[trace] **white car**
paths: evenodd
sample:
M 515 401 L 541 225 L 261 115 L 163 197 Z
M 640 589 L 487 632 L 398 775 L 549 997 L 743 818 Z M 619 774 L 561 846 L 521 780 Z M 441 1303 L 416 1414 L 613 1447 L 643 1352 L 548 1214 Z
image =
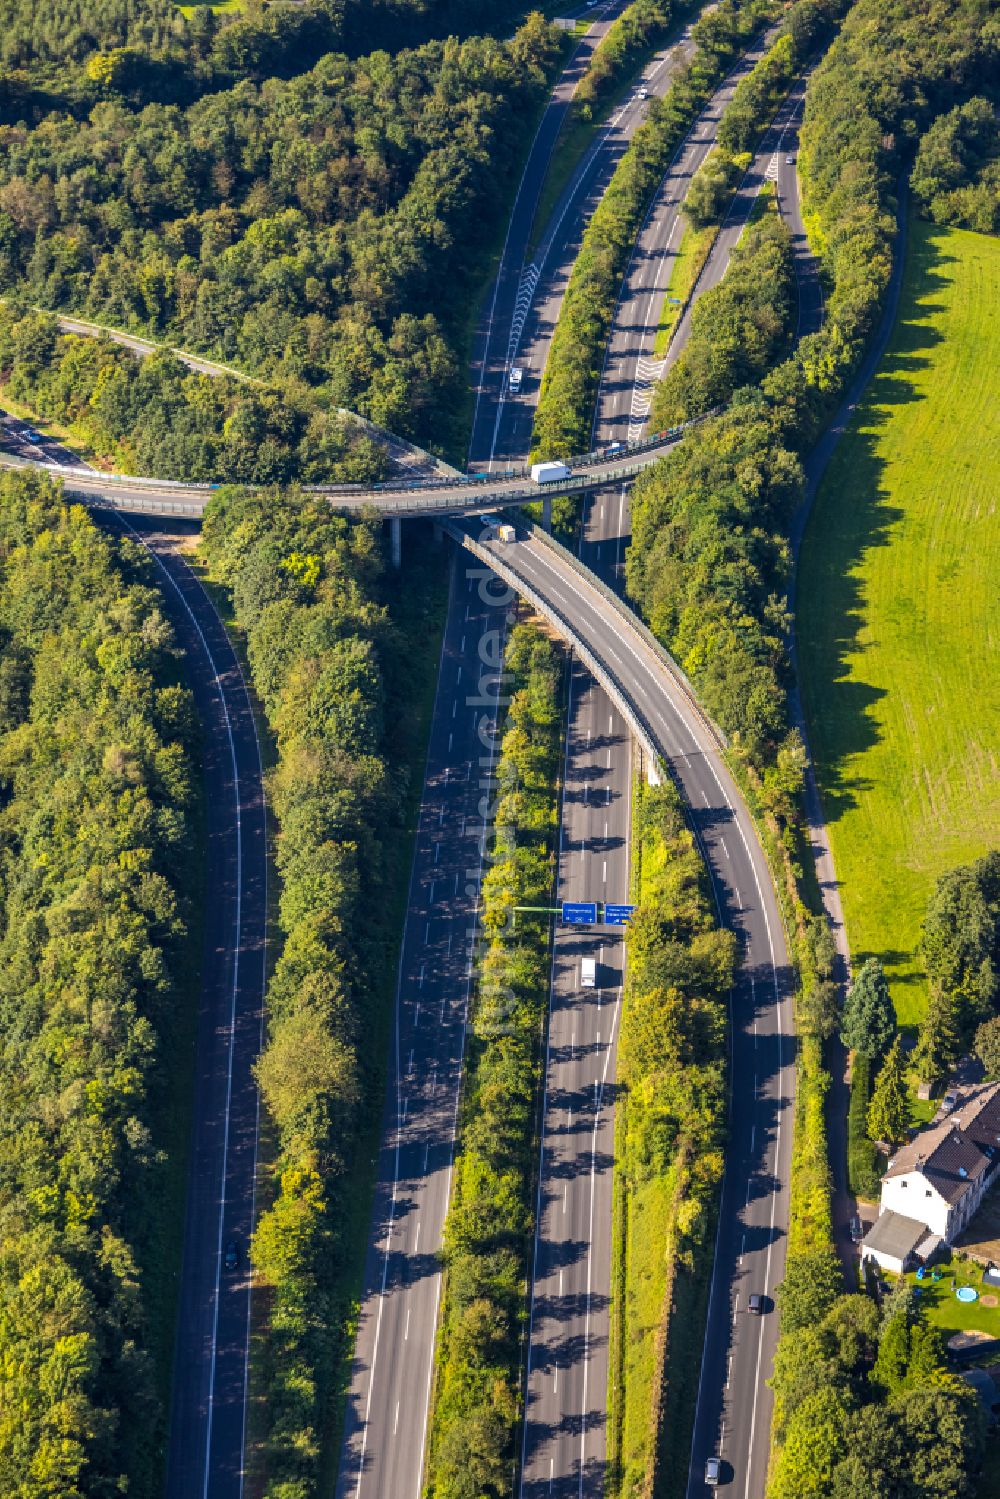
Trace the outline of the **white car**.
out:
M 705 1474 L 705 1481 L 706 1485 L 713 1488 L 718 1487 L 721 1481 L 721 1461 L 717 1456 L 709 1457 L 706 1463 Z
M 517 392 L 521 387 L 524 373 L 522 367 L 514 367 L 510 369 L 509 378 L 509 390 Z
M 638 98 L 643 101 L 649 97 L 649 90 L 647 86 L 643 85 L 638 88 Z

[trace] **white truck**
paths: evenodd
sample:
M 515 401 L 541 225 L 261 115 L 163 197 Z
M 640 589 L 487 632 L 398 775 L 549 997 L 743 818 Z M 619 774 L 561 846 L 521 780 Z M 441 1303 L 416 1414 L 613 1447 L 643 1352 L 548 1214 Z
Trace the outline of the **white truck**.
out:
M 581 961 L 581 987 L 585 989 L 596 987 L 596 959 L 584 957 Z
M 567 465 L 560 461 L 547 461 L 533 464 L 530 471 L 531 480 L 537 484 L 545 484 L 564 480 L 570 477 L 571 471 Z

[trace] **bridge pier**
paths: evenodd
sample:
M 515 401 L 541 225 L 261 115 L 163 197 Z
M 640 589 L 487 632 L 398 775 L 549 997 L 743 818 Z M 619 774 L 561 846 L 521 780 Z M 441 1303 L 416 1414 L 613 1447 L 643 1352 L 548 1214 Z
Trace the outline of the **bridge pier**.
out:
M 389 520 L 391 564 L 394 570 L 400 570 L 402 565 L 401 548 L 401 518 L 393 517 Z
M 547 533 L 551 533 L 552 527 L 552 498 L 551 494 L 545 494 L 542 498 L 542 527 Z

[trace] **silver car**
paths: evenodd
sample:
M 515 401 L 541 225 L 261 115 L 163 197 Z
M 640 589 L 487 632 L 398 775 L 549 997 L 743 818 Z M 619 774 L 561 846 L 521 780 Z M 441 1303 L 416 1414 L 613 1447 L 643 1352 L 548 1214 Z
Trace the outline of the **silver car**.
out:
M 706 1485 L 713 1488 L 719 1486 L 721 1479 L 721 1461 L 717 1456 L 712 1456 L 706 1461 L 705 1476 L 705 1481 Z

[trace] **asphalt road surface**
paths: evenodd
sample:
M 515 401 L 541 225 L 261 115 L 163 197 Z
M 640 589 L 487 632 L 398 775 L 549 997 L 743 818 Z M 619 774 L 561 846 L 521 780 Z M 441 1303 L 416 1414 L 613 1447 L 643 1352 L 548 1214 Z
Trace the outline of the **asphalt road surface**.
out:
M 21 463 L 37 464 L 42 463 L 63 467 L 77 466 L 80 460 L 59 442 L 32 427 L 31 423 L 0 410 L 0 451 Z
M 544 492 L 528 478 L 499 477 L 479 482 L 417 480 L 398 487 L 347 490 L 340 486 L 320 491 L 328 496 L 331 507 L 349 514 L 376 510 L 386 518 L 434 518 L 538 500 Z M 122 476 L 76 466 L 60 474 L 68 493 L 107 503 L 130 513 L 154 513 L 199 520 L 216 486 Z M 635 449 L 612 460 L 599 455 L 575 465 L 569 480 L 550 486 L 551 493 L 586 492 L 619 484 L 659 460 L 677 436 Z M 17 452 L 0 446 L 0 466 L 17 467 L 39 464 L 38 454 Z
M 591 30 L 558 84 L 529 156 L 515 204 L 496 282 L 483 310 L 473 355 L 472 380 L 477 394 L 469 457 L 470 465 L 489 471 L 523 459 L 528 450 L 541 379 L 564 295 L 584 231 L 630 141 L 648 109 L 648 97 L 665 95 L 679 67 L 694 52 L 688 25 L 678 40 L 654 56 L 625 100 L 617 107 L 571 176 L 534 248 L 529 243 L 535 211 L 555 140 L 572 95 L 597 42 L 624 6 L 617 1 Z M 509 370 L 514 364 L 525 371 L 520 391 L 512 392 L 506 383 Z
M 535 1250 L 533 1260 L 526 1413 L 520 1493 L 524 1496 L 601 1495 L 604 1487 L 611 1249 L 611 1193 L 614 1139 L 613 1095 L 624 958 L 620 928 L 556 927 L 552 968 Z M 572 663 L 556 901 L 628 902 L 630 773 L 629 730 L 621 714 L 578 660 Z M 588 956 L 597 962 L 597 986 L 589 990 L 581 987 L 581 961 Z
M 744 232 L 759 194 L 770 175 L 786 193 L 795 176 L 795 165 L 787 161 L 788 155 L 796 155 L 797 131 L 806 86 L 804 78 L 793 87 L 762 137 L 750 166 L 735 194 L 695 288 L 695 292 L 678 325 L 664 361 L 664 370 L 669 369 L 677 360 L 687 343 L 693 311 L 699 297 L 720 283 L 728 269 L 733 250 Z
M 387 1089 L 375 1204 L 337 1490 L 338 1499 L 419 1499 L 440 1287 L 439 1251 L 449 1194 L 481 875 L 488 844 L 499 671 L 504 637 L 515 597 L 467 553 L 455 558 L 399 969 L 394 1039 Z
M 267 871 L 266 826 L 261 760 L 254 721 L 240 666 L 214 606 L 183 557 L 176 535 L 163 534 L 147 523 L 106 516 L 106 523 L 124 530 L 152 552 L 160 575 L 163 603 L 185 652 L 185 666 L 203 732 L 207 865 L 204 962 L 196 1050 L 193 1117 L 170 1419 L 166 1499 L 241 1499 L 243 1492 L 251 1297 L 248 1251 L 253 1225 L 258 1132 L 258 1095 L 252 1068 L 261 1046 L 266 957 Z M 228 1272 L 223 1261 L 229 1243 L 235 1243 L 240 1263 Z
M 654 346 L 667 289 L 685 223 L 680 209 L 694 175 L 716 143 L 719 122 L 739 83 L 766 52 L 776 33 L 770 31 L 744 53 L 704 108 L 677 153 L 642 226 L 623 283 L 609 339 L 595 412 L 594 444 L 635 441 L 641 436 L 648 415 L 652 386 L 666 367 L 663 361 L 654 361 Z M 673 346 L 679 348 L 688 335 L 680 324 L 674 336 Z M 736 237 L 725 239 L 723 270 Z

